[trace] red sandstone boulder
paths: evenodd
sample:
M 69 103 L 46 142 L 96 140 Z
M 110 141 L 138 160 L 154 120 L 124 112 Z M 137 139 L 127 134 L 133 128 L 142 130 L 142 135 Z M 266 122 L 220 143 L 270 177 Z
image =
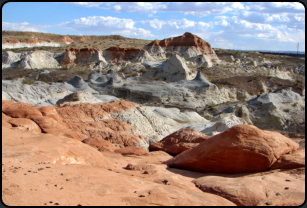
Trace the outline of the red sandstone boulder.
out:
M 41 129 L 43 133 L 54 134 L 59 134 L 64 132 L 68 130 L 66 127 L 59 123 L 55 120 L 53 118 L 41 116 L 32 116 L 30 119 L 34 121 Z
M 14 127 L 21 127 L 21 129 L 26 129 L 24 130 L 30 131 L 36 133 L 40 133 L 42 132 L 40 128 L 36 123 L 29 119 L 25 118 L 14 118 L 7 121 L 7 122 L 11 124 Z
M 13 118 L 28 118 L 32 116 L 42 116 L 42 113 L 33 107 L 33 105 L 27 104 L 31 106 L 24 105 L 23 103 L 15 103 L 17 104 L 13 104 L 3 109 L 2 108 L 2 112 L 9 116 Z
M 268 170 L 281 156 L 289 152 L 299 149 L 299 144 L 284 136 L 277 132 L 265 131 L 251 125 L 241 124 L 243 125 L 237 125 L 219 134 L 213 136 L 191 149 L 181 153 L 175 157 L 165 162 L 169 167 L 189 170 L 199 172 L 224 173 L 238 173 L 259 172 Z
M 87 138 L 83 140 L 82 141 L 82 142 L 91 146 L 98 149 L 101 147 L 114 147 L 114 145 L 108 141 L 103 139 L 99 137 L 90 137 L 88 138 Z
M 15 103 L 17 102 L 5 100 L 2 100 L 2 109 L 3 109 Z
M 270 170 L 279 169 L 293 169 L 301 167 L 305 167 L 305 147 L 301 148 L 298 149 L 290 154 L 286 154 L 276 161 L 270 169 Z
M 51 106 L 42 106 L 44 107 L 40 107 L 38 110 L 43 114 L 41 115 L 52 118 L 58 122 L 62 122 L 62 119 L 58 114 L 55 107 Z
M 169 135 L 163 139 L 159 142 L 157 142 L 151 143 L 149 147 L 149 151 L 157 151 L 161 150 L 166 152 L 172 155 L 176 155 L 182 152 L 192 148 L 196 146 L 210 137 L 202 133 L 192 129 L 181 129 Z
M 118 153 L 119 153 L 126 156 L 127 155 L 143 155 L 148 153 L 148 152 L 145 148 L 137 147 L 123 147 L 125 148 L 118 149 L 113 152 Z

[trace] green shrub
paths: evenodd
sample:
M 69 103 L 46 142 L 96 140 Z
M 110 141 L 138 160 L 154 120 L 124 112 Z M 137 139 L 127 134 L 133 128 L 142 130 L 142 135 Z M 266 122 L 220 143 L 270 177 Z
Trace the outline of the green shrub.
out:
M 144 73 L 148 71 L 148 70 L 143 67 L 139 70 Z
M 80 101 L 79 97 L 73 97 L 73 101 L 75 102 L 76 101 Z
M 82 76 L 87 74 L 87 72 L 85 71 L 78 71 L 77 74 Z
M 23 79 L 22 82 L 22 84 L 26 84 L 31 85 L 36 82 L 34 81 L 36 80 L 28 79 Z
M 282 111 L 286 112 L 290 112 L 290 109 L 285 109 Z
M 43 77 L 42 81 L 47 83 L 47 77 Z
M 214 106 L 213 105 L 209 105 L 209 108 L 212 110 L 214 110 Z

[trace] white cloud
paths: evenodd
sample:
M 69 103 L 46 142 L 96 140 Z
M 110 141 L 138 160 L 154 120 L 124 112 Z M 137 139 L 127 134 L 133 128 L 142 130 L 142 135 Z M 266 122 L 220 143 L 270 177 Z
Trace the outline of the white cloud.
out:
M 48 27 L 50 26 L 44 25 L 37 25 L 31 24 L 27 22 L 20 23 L 16 23 L 2 22 L 2 30 L 6 30 L 21 31 L 39 32 L 45 32 L 47 31 L 43 29 Z
M 206 16 L 212 14 L 222 14 L 231 11 L 235 11 L 240 10 L 245 8 L 243 4 L 239 2 L 168 2 L 170 3 L 164 2 L 107 2 L 109 3 L 101 2 L 64 2 L 78 6 L 85 7 L 96 7 L 100 8 L 109 9 L 114 12 L 132 12 L 140 14 L 145 13 L 150 14 L 154 14 L 157 12 L 182 12 L 186 15 L 199 16 Z
M 237 9 L 245 9 L 244 5 L 242 3 L 238 2 L 234 2 L 232 5 L 232 8 Z
M 225 16 L 215 16 L 214 19 L 227 19 L 228 17 L 224 15 Z
M 305 9 L 302 3 L 294 2 L 251 2 L 249 7 L 248 8 L 249 12 L 250 11 L 261 13 L 275 14 L 282 13 L 305 13 Z
M 183 33 L 188 31 L 193 33 L 206 31 L 214 25 L 200 21 L 198 22 L 190 20 L 184 18 L 180 20 L 178 20 L 174 19 L 166 21 L 156 19 L 152 20 L 140 21 L 142 23 L 146 25 L 150 28 L 153 29 L 160 30 L 165 33 L 171 34 L 172 35 L 179 32 Z
M 146 30 L 142 28 L 138 28 L 134 27 L 135 22 L 131 19 L 120 18 L 108 16 L 107 17 L 101 16 L 90 16 L 88 17 L 82 17 L 78 19 L 75 19 L 71 21 L 65 22 L 58 24 L 58 26 L 64 28 L 74 30 L 94 32 L 104 33 L 119 34 L 127 34 L 127 36 L 137 36 L 145 38 L 146 37 L 154 37 L 154 35 L 148 30 Z

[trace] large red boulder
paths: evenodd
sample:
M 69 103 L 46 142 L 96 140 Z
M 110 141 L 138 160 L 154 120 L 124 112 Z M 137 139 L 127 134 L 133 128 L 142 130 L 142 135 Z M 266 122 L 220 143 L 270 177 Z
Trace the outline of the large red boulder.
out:
M 166 152 L 172 155 L 176 155 L 182 152 L 192 148 L 196 146 L 210 137 L 202 133 L 192 129 L 181 129 L 171 134 L 164 138 L 159 142 L 155 142 L 150 144 L 149 149 L 149 151 L 159 151 L 161 150 Z
M 277 169 L 293 169 L 303 167 L 305 167 L 305 147 L 301 148 L 298 149 L 290 154 L 286 154 L 276 161 L 270 169 L 272 170 Z
M 26 130 L 29 131 L 36 133 L 41 133 L 41 129 L 40 128 L 36 123 L 29 119 L 25 118 L 13 118 L 7 121 L 7 122 L 11 124 L 14 127 L 21 127 L 21 128 Z
M 67 128 L 60 123 L 55 120 L 54 119 L 50 117 L 40 116 L 32 116 L 30 119 L 34 121 L 42 130 L 43 133 L 55 134 L 59 134 L 64 132 L 68 130 L 68 128 Z
M 51 106 L 42 106 L 44 107 L 40 107 L 38 110 L 43 114 L 41 115 L 52 118 L 57 121 L 60 122 L 62 122 L 62 119 L 58 114 L 55 107 Z
M 181 153 L 165 163 L 170 167 L 189 170 L 199 172 L 224 173 L 238 173 L 259 172 L 268 170 L 281 156 L 287 153 L 299 149 L 299 144 L 277 132 L 265 131 L 251 125 L 243 124 L 241 125 L 237 125 L 219 134 L 213 136 L 191 149 Z
M 13 118 L 29 118 L 32 116 L 42 116 L 42 113 L 38 110 L 36 109 L 32 106 L 24 106 L 23 103 L 18 103 L 5 107 L 7 108 L 2 109 L 2 112 L 9 116 Z M 29 103 L 28 105 L 30 105 Z M 18 105 L 19 104 L 21 105 Z

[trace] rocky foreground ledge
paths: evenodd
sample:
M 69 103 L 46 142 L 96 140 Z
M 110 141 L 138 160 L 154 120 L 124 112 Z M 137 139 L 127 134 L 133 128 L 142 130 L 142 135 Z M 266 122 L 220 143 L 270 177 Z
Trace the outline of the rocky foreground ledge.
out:
M 162 124 L 151 125 L 152 131 L 165 138 L 151 137 L 145 134 L 146 130 L 132 125 L 135 121 L 128 119 L 124 121 L 125 116 L 143 112 L 147 121 L 151 116 L 140 109 L 136 103 L 125 101 L 114 101 L 103 104 L 88 104 L 66 105 L 62 107 L 46 106 L 34 106 L 30 104 L 2 100 L 2 200 L 7 205 L 22 205 L 33 206 L 56 205 L 70 206 L 85 205 L 173 205 L 239 206 L 270 205 L 280 206 L 285 205 L 299 206 L 305 201 L 305 148 L 289 138 L 273 131 L 265 131 L 248 124 L 239 124 L 213 136 L 209 136 L 192 129 L 181 129 L 171 134 Z M 141 148 L 148 144 L 149 148 Z

